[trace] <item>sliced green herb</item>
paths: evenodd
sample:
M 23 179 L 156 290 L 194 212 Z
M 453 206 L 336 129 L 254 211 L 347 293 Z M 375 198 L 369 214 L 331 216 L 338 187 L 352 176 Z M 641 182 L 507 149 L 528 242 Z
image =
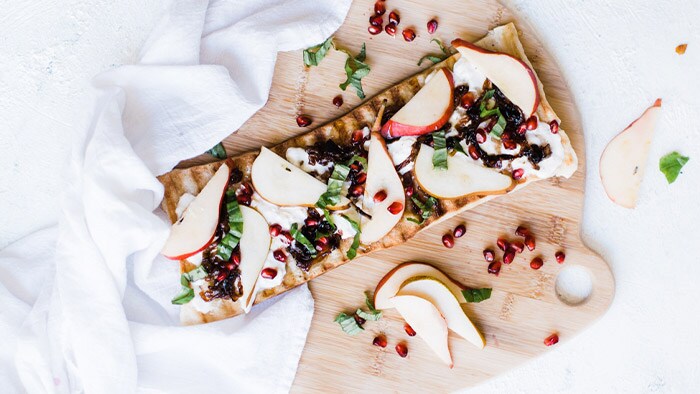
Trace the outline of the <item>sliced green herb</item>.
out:
M 357 309 L 356 314 L 362 318 L 369 321 L 376 321 L 380 320 L 382 316 L 382 312 L 380 311 L 376 311 L 366 312 L 361 309 Z
M 187 304 L 189 302 L 194 298 L 194 292 L 192 288 L 183 286 L 181 290 L 171 301 L 172 304 L 179 305 Z
M 335 227 L 335 224 L 331 214 L 330 211 L 324 208 L 323 211 L 324 217 L 328 223 L 329 223 Z
M 434 64 L 436 64 L 444 60 L 444 58 L 440 56 L 436 55 L 429 54 L 424 56 L 420 58 L 417 64 L 417 66 L 422 66 L 420 65 L 424 62 L 422 61 L 428 60 L 432 62 Z
M 411 199 L 418 208 L 419 207 L 421 220 L 419 221 L 414 218 L 407 218 L 407 220 L 420 225 L 432 215 L 434 207 L 436 206 L 437 202 L 435 198 L 431 196 L 426 201 L 426 203 L 423 203 L 415 197 L 411 197 Z
M 334 170 L 328 181 L 327 191 L 322 194 L 316 204 L 317 206 L 324 209 L 328 206 L 333 206 L 339 204 L 341 197 L 341 192 L 343 184 L 347 178 L 350 170 L 348 166 L 341 164 L 337 164 L 334 166 Z
M 327 38 L 323 43 L 307 49 L 303 50 L 303 61 L 306 67 L 317 66 L 321 62 L 331 48 L 334 47 L 333 38 L 332 36 Z
M 492 128 L 490 134 L 494 137 L 498 139 L 500 139 L 500 138 L 504 131 L 506 126 L 506 121 L 505 117 L 501 114 L 499 109 L 498 114 L 498 118 L 496 123 Z
M 436 169 L 445 170 L 448 168 L 447 159 L 447 153 L 445 133 L 443 129 L 432 133 L 434 146 L 434 152 L 432 158 L 433 167 Z
M 316 251 L 313 244 L 309 240 L 306 236 L 302 234 L 298 227 L 298 223 L 294 223 L 290 228 L 290 232 L 293 238 L 299 243 L 305 247 L 310 254 L 312 258 L 316 258 Z
M 684 156 L 675 151 L 662 157 L 659 162 L 659 167 L 660 171 L 664 174 L 669 184 L 673 183 L 677 178 L 681 171 L 684 165 L 689 161 L 689 157 Z
M 374 313 L 377 312 L 381 312 L 381 311 L 376 309 L 371 296 L 370 295 L 369 291 L 366 291 L 364 292 L 365 296 L 365 303 L 370 311 L 370 312 Z
M 482 288 L 480 289 L 470 289 L 462 290 L 462 293 L 466 301 L 470 303 L 478 303 L 485 300 L 491 298 L 492 288 Z
M 238 204 L 235 192 L 232 188 L 226 191 L 226 208 L 228 215 L 229 231 L 226 233 L 217 246 L 217 255 L 225 261 L 229 260 L 233 251 L 238 244 L 242 235 L 243 229 L 243 219 L 239 204 Z
M 353 86 L 359 98 L 364 99 L 365 95 L 362 87 L 361 80 L 364 77 L 370 72 L 370 66 L 364 63 L 366 56 L 366 45 L 363 43 L 360 53 L 354 57 L 347 51 L 343 50 L 348 56 L 345 65 L 345 69 L 347 77 L 346 81 L 339 85 L 342 90 L 346 90 L 349 85 Z
M 360 244 L 360 236 L 361 232 L 359 223 L 349 218 L 347 215 L 343 214 L 342 217 L 349 222 L 352 227 L 356 232 L 352 243 L 346 254 L 347 258 L 351 260 L 355 258 L 357 254 L 357 250 Z
M 194 297 L 194 291 L 191 287 L 191 282 L 197 281 L 206 277 L 207 273 L 202 265 L 192 270 L 181 275 L 181 283 L 182 287 L 180 292 L 170 301 L 176 305 L 182 305 L 187 303 L 191 301 Z
M 360 163 L 363 167 L 365 170 L 367 167 L 367 159 L 363 157 L 358 155 L 354 155 L 350 160 L 348 163 L 350 164 L 348 165 L 355 163 L 353 162 L 357 162 Z
M 429 54 L 424 56 L 418 61 L 417 65 L 420 66 L 424 60 L 428 60 L 435 64 L 440 62 L 444 60 L 451 55 L 451 54 L 439 39 L 433 38 L 430 42 L 435 42 L 439 47 L 442 53 L 443 54 Z
M 358 324 L 354 317 L 341 312 L 341 313 L 337 315 L 334 321 L 338 323 L 343 331 L 347 334 L 351 335 L 355 335 L 359 333 L 365 329 Z
M 227 158 L 227 154 L 224 147 L 222 143 L 221 142 L 219 143 L 209 150 L 206 152 L 218 159 L 225 159 Z

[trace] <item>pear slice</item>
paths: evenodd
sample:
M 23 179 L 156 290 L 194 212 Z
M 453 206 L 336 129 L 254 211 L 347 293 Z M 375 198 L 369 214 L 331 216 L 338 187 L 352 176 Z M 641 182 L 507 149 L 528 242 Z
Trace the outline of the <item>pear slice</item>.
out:
M 434 168 L 432 160 L 434 149 L 422 143 L 415 162 L 414 175 L 421 188 L 434 197 L 448 199 L 461 197 L 474 194 L 479 195 L 502 194 L 512 188 L 514 182 L 512 178 L 493 169 L 476 164 L 464 154 L 458 153 L 447 157 L 448 169 L 438 169 Z
M 377 309 L 389 309 L 394 307 L 390 300 L 399 290 L 402 284 L 411 278 L 429 276 L 435 278 L 446 285 L 454 296 L 461 302 L 466 302 L 462 292 L 466 287 L 450 278 L 440 270 L 428 264 L 413 262 L 405 262 L 397 266 L 387 273 L 380 281 L 376 287 L 374 294 L 374 304 Z
M 397 295 L 411 295 L 419 297 L 429 301 L 437 308 L 444 317 L 447 323 L 449 329 L 453 331 L 480 349 L 484 349 L 485 343 L 483 336 L 474 325 L 465 313 L 460 304 L 458 299 L 449 289 L 447 285 L 435 278 L 425 276 L 411 278 L 402 286 Z
M 438 356 L 443 361 L 451 368 L 454 367 L 448 345 L 448 329 L 446 321 L 435 306 L 430 302 L 420 297 L 410 295 L 392 296 L 392 302 L 398 311 L 404 319 Z
M 253 163 L 251 170 L 251 178 L 254 187 L 261 197 L 273 204 L 280 206 L 297 206 L 314 207 L 320 196 L 327 190 L 327 185 L 287 161 L 263 146 L 260 153 Z M 342 196 L 339 205 L 326 207 L 331 210 L 346 209 L 351 202 L 346 198 Z
M 239 268 L 241 272 L 241 283 L 243 290 L 243 294 L 238 300 L 239 304 L 246 313 L 250 310 L 255 299 L 254 289 L 268 255 L 271 243 L 271 238 L 268 223 L 258 211 L 252 208 L 241 205 L 240 207 L 243 219 L 243 232 L 240 241 L 240 250 L 241 258 Z

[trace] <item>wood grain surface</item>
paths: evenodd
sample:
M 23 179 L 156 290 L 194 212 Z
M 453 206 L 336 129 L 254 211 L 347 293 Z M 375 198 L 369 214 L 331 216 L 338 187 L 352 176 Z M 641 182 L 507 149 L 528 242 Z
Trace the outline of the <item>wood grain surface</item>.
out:
M 505 7 L 493 1 L 481 0 L 431 2 L 386 0 L 387 13 L 395 8 L 401 15 L 400 28 L 413 27 L 419 36 L 412 43 L 383 34 L 372 36 L 367 32 L 368 19 L 372 12 L 374 1 L 355 1 L 343 26 L 335 35 L 337 44 L 357 53 L 363 41 L 367 43 L 367 61 L 373 69 L 362 81 L 368 98 L 420 70 L 415 64 L 422 55 L 440 52 L 430 39 L 436 37 L 447 43 L 457 36 L 472 42 L 484 35 L 489 29 L 511 21 L 516 23 L 527 53 L 544 85 L 550 103 L 560 118 L 581 161 L 578 170 L 571 179 L 555 179 L 538 182 L 518 192 L 501 197 L 435 225 L 403 245 L 358 259 L 316 279 L 309 284 L 316 302 L 314 317 L 292 392 L 446 392 L 470 386 L 503 372 L 548 350 L 542 340 L 553 332 L 559 333 L 561 346 L 606 311 L 614 295 L 614 280 L 606 262 L 583 244 L 579 236 L 584 190 L 585 159 L 583 135 L 576 107 L 565 81 L 529 26 Z M 487 347 L 481 351 L 450 332 L 449 342 L 456 367 L 450 369 L 443 365 L 420 338 L 407 336 L 402 329 L 403 321 L 394 310 L 385 311 L 385 319 L 365 324 L 366 331 L 353 337 L 343 334 L 333 319 L 340 311 L 350 312 L 363 305 L 363 292 L 374 288 L 379 279 L 396 264 L 409 260 L 430 262 L 469 287 L 493 287 L 492 298 L 481 303 L 465 305 L 467 312 L 486 337 Z M 229 155 L 276 144 L 306 131 L 296 126 L 295 115 L 304 113 L 314 117 L 313 127 L 334 119 L 356 107 L 361 101 L 350 89 L 343 93 L 337 86 L 346 79 L 343 70 L 345 55 L 333 51 L 319 66 L 308 70 L 304 68 L 300 51 L 279 54 L 268 103 L 237 132 L 226 139 L 225 146 Z M 504 265 L 498 277 L 489 274 L 481 252 L 488 247 L 496 250 L 495 241 L 500 235 L 515 240 L 513 232 L 520 223 L 528 226 L 537 238 L 537 250 L 517 255 L 512 265 Z M 555 282 L 560 270 L 570 266 L 582 266 L 592 279 L 593 291 L 583 303 L 573 306 L 562 302 L 555 293 Z M 466 223 L 467 231 L 452 250 L 444 248 L 439 238 L 460 223 Z M 385 333 L 390 344 L 384 349 L 373 346 L 371 341 L 377 333 Z M 400 341 L 408 342 L 409 356 L 403 360 L 393 348 Z M 539 255 L 546 261 L 540 271 L 531 270 L 529 260 Z M 427 33 L 426 22 L 435 16 L 440 23 L 434 36 Z M 211 157 L 204 156 L 181 163 L 182 168 L 214 160 Z M 566 262 L 560 266 L 553 258 L 557 250 L 566 251 Z M 341 93 L 345 103 L 339 110 L 330 101 Z

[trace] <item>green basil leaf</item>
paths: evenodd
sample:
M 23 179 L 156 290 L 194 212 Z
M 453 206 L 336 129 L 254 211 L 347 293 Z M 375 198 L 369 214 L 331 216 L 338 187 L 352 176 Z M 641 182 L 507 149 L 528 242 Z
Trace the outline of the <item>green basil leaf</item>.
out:
M 298 223 L 294 223 L 291 227 L 290 232 L 294 239 L 306 248 L 311 254 L 312 258 L 316 258 L 316 251 L 314 245 L 307 239 L 305 235 L 302 234 L 298 227 Z
M 361 80 L 364 77 L 370 72 L 370 67 L 364 61 L 366 57 L 366 45 L 363 43 L 360 53 L 354 57 L 346 50 L 341 50 L 348 55 L 345 65 L 345 71 L 347 76 L 347 80 L 338 86 L 344 91 L 349 85 L 353 86 L 359 98 L 364 99 L 365 95 L 362 87 Z
M 356 314 L 362 318 L 368 321 L 376 321 L 380 320 L 382 316 L 382 312 L 380 311 L 374 311 L 366 312 L 361 309 L 357 309 Z
M 331 47 L 334 47 L 333 38 L 332 36 L 327 38 L 323 43 L 307 49 L 303 50 L 303 61 L 306 67 L 316 66 L 320 63 L 329 51 Z
M 194 290 L 188 286 L 183 286 L 181 290 L 171 301 L 172 304 L 179 305 L 187 304 L 189 302 L 194 298 Z
M 436 55 L 434 55 L 428 54 L 430 55 L 426 55 L 419 59 L 418 63 L 417 61 L 417 66 L 422 66 L 420 65 L 424 62 L 422 61 L 428 60 L 432 62 L 434 64 L 436 64 L 444 60 L 444 58 Z
M 435 42 L 439 47 L 443 54 L 447 56 L 451 55 L 450 53 L 444 45 L 439 39 L 435 38 L 431 39 L 431 42 Z
M 352 243 L 346 254 L 347 258 L 351 260 L 355 258 L 357 254 L 357 250 L 360 244 L 360 236 L 361 232 L 359 223 L 349 218 L 347 215 L 343 214 L 342 217 L 350 223 L 352 227 L 356 232 Z
M 235 191 L 232 188 L 226 191 L 226 208 L 228 216 L 229 230 L 222 238 L 217 246 L 217 255 L 225 261 L 229 260 L 233 251 L 238 244 L 242 235 L 243 227 L 243 219 L 239 204 L 238 204 Z
M 186 273 L 183 273 L 182 276 L 187 282 L 187 285 L 198 280 L 204 279 L 208 274 L 205 269 L 203 265 L 201 265 L 196 268 Z M 184 282 L 183 285 L 185 285 Z
M 348 163 L 349 166 L 355 162 L 356 162 L 360 163 L 363 167 L 363 169 L 366 169 L 367 167 L 367 159 L 361 156 L 355 155 L 353 155 L 353 156 Z
M 419 220 L 412 217 L 407 217 L 407 219 L 406 220 L 414 223 L 419 225 L 423 223 L 425 221 L 423 220 Z
M 194 298 L 194 292 L 191 287 L 191 283 L 198 280 L 203 279 L 208 275 L 202 264 L 196 268 L 188 272 L 182 273 L 180 282 L 182 286 L 181 291 L 170 301 L 174 304 L 179 305 L 186 304 Z
M 446 139 L 444 130 L 440 130 L 432 133 L 434 146 L 434 152 L 432 158 L 433 167 L 436 169 L 444 170 L 448 169 L 447 158 Z
M 500 139 L 500 138 L 504 131 L 506 126 L 506 121 L 505 117 L 501 114 L 499 109 L 498 114 L 498 118 L 496 123 L 491 130 L 490 134 L 494 137 L 498 139 Z
M 227 158 L 227 154 L 224 147 L 222 143 L 221 142 L 219 143 L 209 150 L 206 152 L 218 159 L 225 159 Z
M 673 183 L 677 178 L 681 171 L 684 165 L 689 161 L 689 157 L 684 156 L 675 151 L 662 157 L 659 162 L 659 167 L 660 171 L 664 174 L 669 184 Z
M 470 303 L 478 303 L 485 300 L 489 299 L 491 297 L 492 289 L 490 288 L 483 288 L 479 289 L 470 289 L 462 290 L 462 293 L 466 301 Z
M 336 164 L 330 178 L 329 178 L 327 186 L 327 191 L 322 194 L 315 205 L 321 208 L 325 208 L 330 205 L 336 205 L 340 202 L 341 196 L 341 192 L 343 184 L 347 178 L 350 170 L 348 166 L 341 164 Z
M 451 54 L 439 39 L 434 38 L 430 41 L 436 43 L 440 49 L 443 55 L 435 54 L 429 54 L 424 56 L 418 61 L 417 65 L 420 66 L 424 60 L 428 60 L 435 64 L 440 62 L 444 60 L 451 55 Z
M 364 292 L 365 296 L 365 303 L 370 311 L 370 312 L 374 313 L 375 312 L 382 312 L 375 308 L 372 298 L 371 296 L 370 298 L 370 293 L 367 291 Z
M 423 203 L 415 197 L 411 197 L 411 199 L 414 203 L 419 208 L 420 212 L 421 221 L 417 221 L 416 219 L 412 218 L 406 218 L 410 221 L 416 223 L 420 225 L 432 215 L 434 207 L 436 206 L 437 202 L 435 198 L 431 196 L 426 201 L 426 203 Z
M 355 335 L 359 333 L 365 329 L 358 325 L 354 317 L 341 312 L 341 313 L 337 315 L 334 321 L 338 323 L 343 331 L 347 334 L 351 335 Z

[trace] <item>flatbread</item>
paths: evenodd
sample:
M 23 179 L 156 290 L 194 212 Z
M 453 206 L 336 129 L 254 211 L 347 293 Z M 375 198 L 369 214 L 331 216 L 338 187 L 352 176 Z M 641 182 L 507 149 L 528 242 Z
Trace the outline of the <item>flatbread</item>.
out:
M 342 146 L 350 143 L 352 132 L 367 126 L 371 128 L 382 102 L 386 100 L 388 109 L 397 109 L 406 104 L 424 84 L 426 77 L 436 69 L 447 66 L 451 69 L 461 55 L 455 54 L 442 62 L 403 81 L 370 99 L 346 115 L 305 134 L 290 139 L 269 149 L 284 158 L 287 148 L 311 146 L 320 141 L 332 140 Z M 180 198 L 184 193 L 198 194 L 222 163 L 226 162 L 230 167 L 239 169 L 243 174 L 243 181 L 250 181 L 250 169 L 259 151 L 253 151 L 221 161 L 185 169 L 177 169 L 158 178 L 166 188 L 162 207 L 173 223 L 178 219 L 176 209 Z M 381 240 L 369 245 L 359 247 L 357 256 L 398 245 L 411 238 L 417 233 L 437 222 L 441 221 L 497 197 L 493 195 L 481 196 L 472 195 L 455 199 L 439 201 L 439 215 L 435 214 L 419 225 L 404 219 L 414 215 L 407 209 L 403 219 Z M 291 264 L 287 264 L 287 271 L 280 286 L 259 292 L 255 300 L 256 304 L 300 285 L 348 261 L 345 254 L 352 240 L 348 238 L 333 252 L 319 262 L 314 262 L 306 272 Z M 514 25 L 510 23 L 492 30 L 475 44 L 489 50 L 506 53 L 522 60 L 532 67 L 526 56 Z M 214 321 L 237 315 L 243 312 L 236 302 L 219 299 L 211 301 L 210 312 L 202 313 L 187 303 L 181 307 L 181 320 L 183 324 L 196 324 Z M 564 160 L 555 175 L 569 177 L 576 171 L 578 161 L 570 141 L 564 130 L 559 130 L 565 152 Z M 547 122 L 559 119 L 547 101 L 542 84 L 538 77 L 538 87 L 540 91 L 540 105 L 537 110 L 538 119 Z M 513 190 L 517 190 L 540 179 L 530 176 L 526 180 L 519 182 Z M 181 271 L 186 272 L 193 268 L 185 260 L 181 264 Z

